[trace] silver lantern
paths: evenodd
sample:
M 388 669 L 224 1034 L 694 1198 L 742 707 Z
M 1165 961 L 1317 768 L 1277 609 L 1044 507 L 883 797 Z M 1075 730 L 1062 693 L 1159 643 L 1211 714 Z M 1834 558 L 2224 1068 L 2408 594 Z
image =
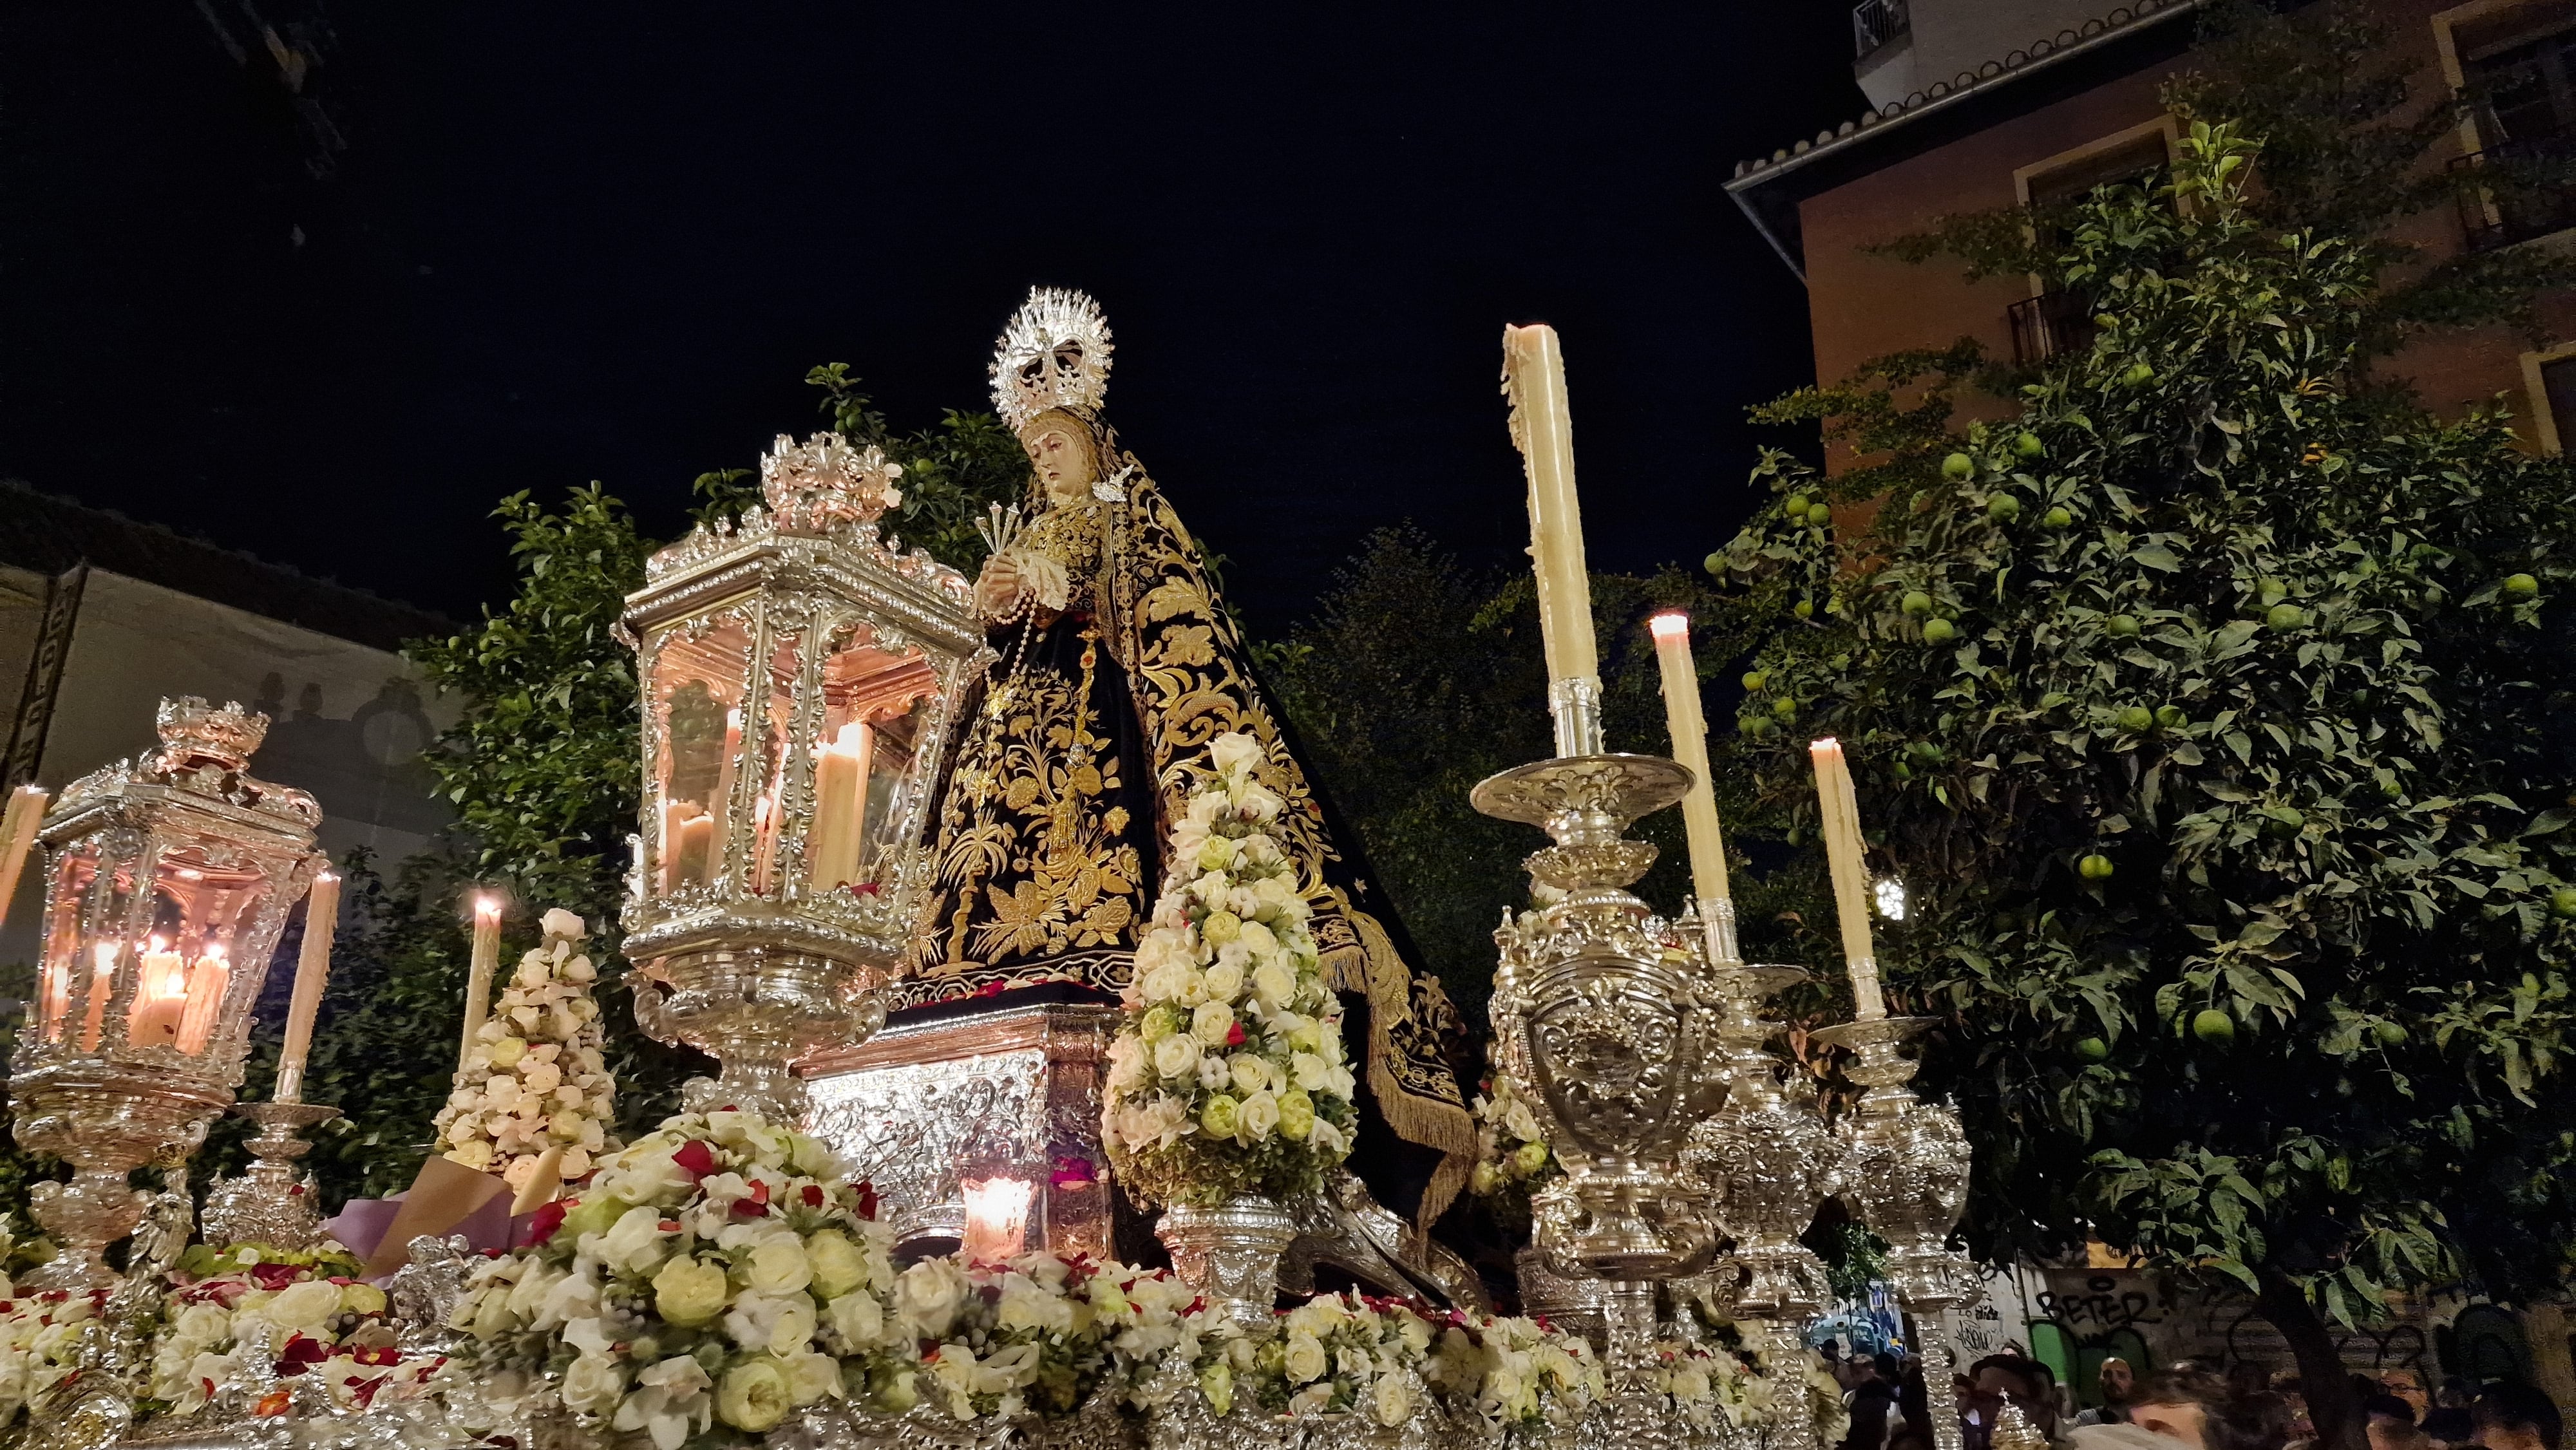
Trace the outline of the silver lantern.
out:
M 720 1059 L 721 1075 L 688 1085 L 690 1106 L 753 1105 L 784 1120 L 802 1117 L 806 1094 L 792 1067 L 817 1049 L 862 1041 L 885 1020 L 876 992 L 905 950 L 928 868 L 919 850 L 935 771 L 969 664 L 984 650 L 963 576 L 879 533 L 878 516 L 899 499 L 899 466 L 824 432 L 799 445 L 783 435 L 761 464 L 765 502 L 733 522 L 700 528 L 648 560 L 646 586 L 628 599 L 625 622 L 640 652 L 644 802 L 626 913 L 626 954 L 640 965 L 638 1021 L 651 1034 L 693 1045 Z
M 40 828 L 47 880 L 38 1001 L 14 1056 L 10 1086 L 17 1141 L 28 1150 L 68 1159 L 76 1169 L 68 1184 L 38 1184 L 31 1207 L 62 1253 L 23 1281 L 34 1288 L 88 1288 L 115 1281 L 101 1251 L 136 1228 L 145 1210 L 127 1175 L 150 1161 L 174 1167 L 196 1148 L 242 1082 L 249 1023 L 286 917 L 325 861 L 313 848 L 321 812 L 309 794 L 255 779 L 245 769 L 268 728 L 265 715 L 184 696 L 162 701 L 158 714 L 159 750 L 108 766 L 68 785 Z

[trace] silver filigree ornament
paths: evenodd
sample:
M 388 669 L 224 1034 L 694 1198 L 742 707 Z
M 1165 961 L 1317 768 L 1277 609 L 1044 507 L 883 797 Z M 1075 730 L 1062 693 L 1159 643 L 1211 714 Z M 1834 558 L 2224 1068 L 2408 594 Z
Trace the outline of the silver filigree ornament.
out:
M 1113 349 L 1110 329 L 1097 303 L 1088 294 L 1070 289 L 1035 287 L 998 337 L 990 375 L 996 412 L 1015 433 L 1038 414 L 1058 407 L 1095 411 L 1103 404 Z
M 1674 951 L 1672 931 L 1626 889 L 1652 864 L 1654 848 L 1623 836 L 1630 821 L 1679 800 L 1689 777 L 1678 764 L 1650 757 L 1594 754 L 1537 762 L 1482 781 L 1470 799 L 1485 814 L 1541 825 L 1557 843 L 1527 858 L 1534 883 L 1562 895 L 1497 931 L 1499 960 L 1492 1003 L 1500 1067 L 1522 1084 L 1565 1176 L 1532 1197 L 1539 1242 L 1557 1272 L 1600 1278 L 1612 1369 L 1631 1382 L 1645 1373 L 1655 1329 L 1656 1282 L 1698 1270 L 1714 1245 L 1715 1226 L 1678 1160 L 1696 1106 L 1709 1100 L 1708 1075 L 1718 1067 L 1690 958 Z
M 1954 1111 L 1920 1099 L 1909 1085 L 1919 1066 L 1901 1047 L 1938 1019 L 1915 1017 L 1850 1022 L 1818 1031 L 1816 1040 L 1854 1053 L 1845 1073 L 1864 1088 L 1857 1110 L 1840 1124 L 1846 1147 L 1843 1178 L 1863 1220 L 1888 1243 L 1889 1276 L 1901 1304 L 1916 1317 L 1927 1374 L 1936 1450 L 1957 1450 L 1961 1442 L 1942 1311 L 1967 1303 L 1980 1291 L 1973 1263 L 1948 1243 L 1965 1209 L 1972 1154 Z
M 782 433 L 760 460 L 761 486 L 770 514 L 780 529 L 798 533 L 824 534 L 844 525 L 871 522 L 904 500 L 894 481 L 904 473 L 902 465 L 889 461 L 877 444 L 857 450 L 838 432 L 821 430 L 801 444 Z

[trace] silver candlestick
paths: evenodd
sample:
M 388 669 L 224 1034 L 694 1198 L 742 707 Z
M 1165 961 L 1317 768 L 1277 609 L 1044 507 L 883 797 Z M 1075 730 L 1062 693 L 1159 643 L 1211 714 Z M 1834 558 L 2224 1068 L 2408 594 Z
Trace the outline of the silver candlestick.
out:
M 1978 1286 L 1972 1262 L 1947 1244 L 1964 1211 L 1972 1156 L 1956 1115 L 1945 1106 L 1922 1101 L 1909 1085 L 1920 1064 L 1902 1054 L 1902 1044 L 1939 1020 L 1917 1016 L 1850 1022 L 1819 1031 L 1815 1040 L 1851 1051 L 1856 1059 L 1845 1072 L 1864 1089 L 1857 1111 L 1841 1124 L 1846 1145 L 1843 1177 L 1867 1224 L 1889 1242 L 1889 1273 L 1900 1302 L 1917 1323 L 1936 1450 L 1959 1450 L 1962 1443 L 1948 1342 L 1940 1314 L 1973 1298 Z

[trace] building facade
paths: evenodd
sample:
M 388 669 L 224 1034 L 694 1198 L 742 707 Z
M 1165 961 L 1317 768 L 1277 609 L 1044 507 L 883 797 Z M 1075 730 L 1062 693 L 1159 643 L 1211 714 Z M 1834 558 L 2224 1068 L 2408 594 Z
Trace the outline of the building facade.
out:
M 452 817 L 436 796 L 422 755 L 456 714 L 397 652 L 404 640 L 454 631 L 442 617 L 0 480 L 0 730 L 6 730 L 6 785 L 34 782 L 53 790 L 103 765 L 155 747 L 155 708 L 164 696 L 191 694 L 253 706 L 273 721 L 254 767 L 263 778 L 311 792 L 325 811 L 319 846 L 336 858 L 365 845 L 385 870 L 428 845 Z M 0 965 L 34 960 L 43 883 L 29 871 L 0 926 Z
M 2087 308 L 2026 278 L 1997 277 L 1969 284 L 1945 258 L 1917 264 L 1866 250 L 1944 216 L 2062 200 L 2167 163 L 2179 130 L 2159 99 L 2163 83 L 2196 65 L 2199 0 L 2145 0 L 2115 8 L 2096 0 L 1866 0 L 1854 9 L 1855 71 L 1875 109 L 1831 131 L 1737 166 L 1728 192 L 1808 288 L 1817 377 L 1833 381 L 1875 356 L 1975 337 L 1992 357 L 2031 363 L 2088 341 Z M 2372 0 L 2418 99 L 2474 90 L 2485 99 L 2425 164 L 2454 167 L 2576 148 L 2576 0 Z M 2539 310 L 2551 340 L 2543 347 L 2505 326 L 2424 334 L 2378 367 L 2446 416 L 2503 400 L 2528 446 L 2551 453 L 2576 444 L 2576 298 L 2545 297 Z M 2576 246 L 2576 198 L 2500 208 L 2485 198 L 2421 214 L 2393 229 L 2431 264 L 2473 248 Z M 2003 400 L 1961 398 L 1966 417 L 2008 413 Z M 1849 467 L 1852 456 L 1837 448 L 1828 467 Z
M 2198 0 L 1863 0 L 1852 9 L 1856 77 L 1875 110 L 1735 169 L 1728 193 L 1808 289 L 1817 378 L 1832 382 L 1877 356 L 1974 337 L 1991 357 L 2031 364 L 2089 343 L 2089 307 L 2022 277 L 1966 282 L 1955 262 L 1912 263 L 1868 249 L 1952 215 L 2061 201 L 2168 164 L 2181 132 L 2160 88 L 2197 64 Z M 2419 102 L 2468 93 L 2480 101 L 2424 165 L 2473 168 L 2496 158 L 2576 155 L 2576 0 L 2364 0 L 2388 27 L 2391 51 Z M 2242 1298 L 2188 1292 L 2109 1259 L 2068 1267 L 2017 1267 L 1950 1326 L 1958 1343 L 2035 1351 L 2089 1393 L 2092 1369 L 2108 1353 L 2152 1364 L 2192 1355 L 2288 1364 L 2288 1351 Z M 2504 326 L 2426 334 L 2378 366 L 2445 415 L 2502 401 L 2528 447 L 2552 453 L 2576 446 L 2576 297 L 2541 298 L 2543 346 Z M 2395 1304 L 2390 1321 L 2339 1337 L 2347 1364 L 2358 1372 L 2529 1379 L 2576 1405 L 2575 1321 L 2566 1305 L 2512 1311 L 2447 1292 Z M 2394 234 L 2421 249 L 2421 266 L 2487 247 L 2576 247 L 2576 197 L 2499 206 L 2485 196 L 2406 219 Z M 1961 393 L 1962 419 L 2008 415 L 2008 400 Z M 1827 467 L 1848 469 L 1856 455 L 1837 445 Z

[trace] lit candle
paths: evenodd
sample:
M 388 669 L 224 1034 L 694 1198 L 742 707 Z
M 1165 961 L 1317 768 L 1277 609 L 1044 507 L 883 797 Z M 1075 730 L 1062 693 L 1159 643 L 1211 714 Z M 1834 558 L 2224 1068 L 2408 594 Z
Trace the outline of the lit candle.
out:
M 815 776 L 815 808 L 810 883 L 815 892 L 828 892 L 860 876 L 866 798 L 865 793 L 872 752 L 872 734 L 863 720 L 842 724 L 833 740 L 817 749 Z
M 215 1033 L 231 975 L 221 943 L 208 943 L 188 973 L 183 1013 L 176 1043 L 181 1052 L 193 1055 L 204 1054 Z
M 130 1006 L 127 1039 L 134 1045 L 178 1046 L 189 997 L 189 978 L 184 955 L 170 948 L 167 939 L 154 935 L 140 955 L 137 987 Z
M 474 920 L 463 1030 L 458 1069 L 461 1074 L 467 1066 L 473 1047 L 489 1011 L 491 983 L 497 962 L 502 903 L 492 896 L 477 896 L 474 905 Z
M 30 783 L 11 793 L 5 812 L 0 812 L 0 920 L 4 920 L 22 874 L 25 861 L 43 817 L 49 794 L 40 787 Z
M 1512 438 L 1524 457 L 1542 639 L 1552 682 L 1598 677 L 1583 540 L 1570 437 L 1570 423 L 1560 348 L 1551 326 L 1506 327 L 1504 384 L 1510 402 Z
M 40 981 L 37 1014 L 47 1040 L 53 1039 L 63 1016 L 68 1009 L 70 977 L 68 961 L 58 957 L 45 965 Z
M 285 1038 L 272 1099 L 280 1103 L 301 1103 L 303 1083 L 318 1003 L 327 982 L 341 886 L 338 875 L 326 870 L 318 874 L 308 896 L 304 935 L 291 998 Z
M 683 884 L 705 883 L 712 877 L 712 850 L 716 823 L 710 813 L 698 812 L 680 820 L 676 857 L 680 879 Z
M 755 894 L 767 894 L 771 888 L 771 875 L 777 826 L 774 796 L 764 791 L 755 801 L 755 829 L 753 849 L 752 889 Z
M 1869 917 L 1870 903 L 1863 836 L 1853 783 L 1839 741 L 1828 737 L 1811 743 L 1811 753 L 1818 784 L 1822 824 L 1858 1021 L 1876 1021 L 1886 1016 L 1878 979 Z
M 1034 1194 L 1034 1183 L 1005 1176 L 960 1183 L 965 1203 L 966 1229 L 962 1249 L 969 1260 L 998 1264 L 1020 1253 L 1025 1238 L 1026 1224 Z
M 1649 625 L 1657 650 L 1668 724 L 1675 760 L 1693 773 L 1693 782 L 1682 801 L 1694 891 L 1709 916 L 1713 904 L 1731 899 L 1720 821 L 1714 799 L 1698 679 L 1689 639 L 1689 618 L 1682 612 L 1665 612 L 1653 616 Z
M 119 949 L 118 944 L 112 941 L 101 941 L 94 947 L 95 969 L 88 989 L 82 1033 L 82 1051 L 94 1051 L 99 1043 L 108 999 L 111 994 Z

